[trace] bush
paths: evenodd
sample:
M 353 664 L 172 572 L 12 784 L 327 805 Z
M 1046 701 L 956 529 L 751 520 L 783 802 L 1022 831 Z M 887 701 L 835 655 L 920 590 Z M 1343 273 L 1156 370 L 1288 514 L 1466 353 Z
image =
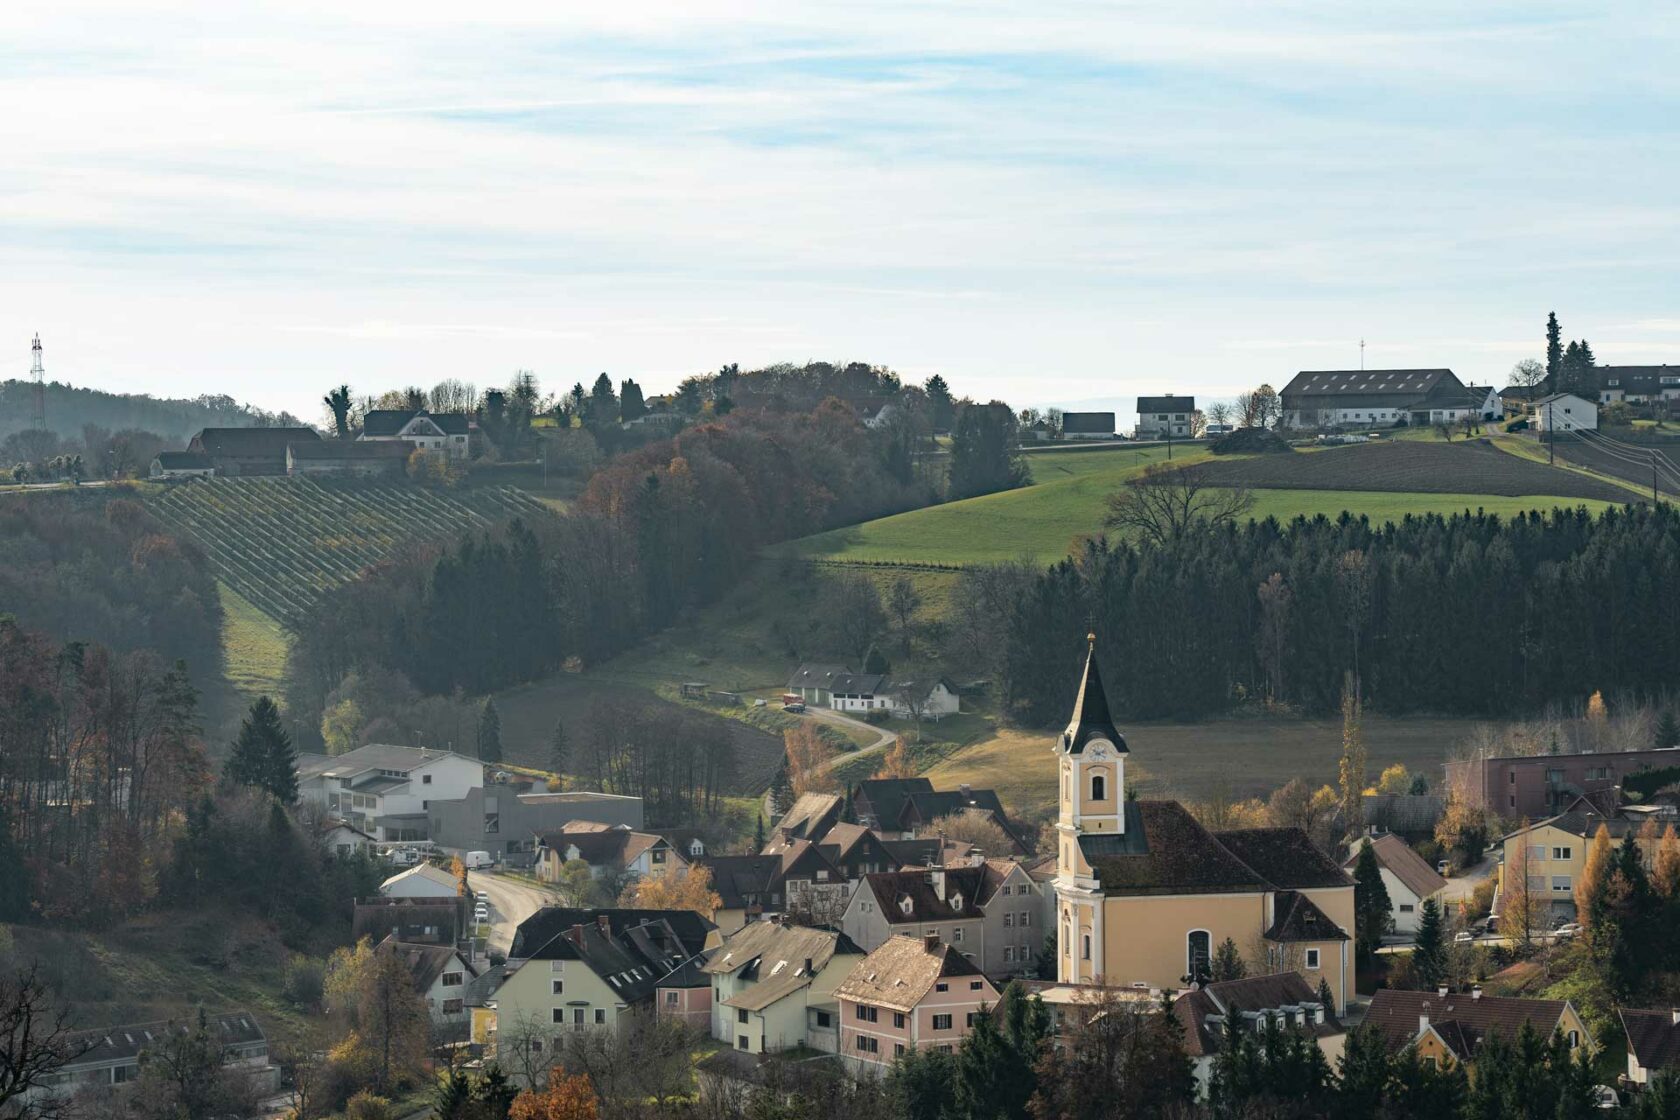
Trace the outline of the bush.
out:
M 884 725 L 888 723 L 891 717 L 889 711 L 885 709 L 871 709 L 862 716 L 864 722 L 874 725 Z
M 321 1004 L 324 988 L 324 967 L 320 962 L 301 955 L 295 955 L 288 961 L 282 986 L 282 994 L 293 1006 L 303 1010 L 313 1010 Z
M 388 1100 L 364 1089 L 358 1092 L 348 1100 L 345 1110 L 346 1120 L 392 1120 L 391 1104 Z
M 1495 881 L 1491 876 L 1477 884 L 1472 893 L 1470 905 L 1470 917 L 1478 920 L 1487 916 L 1491 911 L 1495 888 Z
M 1212 442 L 1209 446 L 1210 452 L 1217 455 L 1265 453 L 1288 453 L 1293 450 L 1287 441 L 1273 431 L 1257 428 L 1240 428 Z
M 1530 426 L 1530 421 L 1527 417 L 1514 420 L 1504 426 L 1504 430 L 1508 433 L 1512 433 L 1527 430 Z

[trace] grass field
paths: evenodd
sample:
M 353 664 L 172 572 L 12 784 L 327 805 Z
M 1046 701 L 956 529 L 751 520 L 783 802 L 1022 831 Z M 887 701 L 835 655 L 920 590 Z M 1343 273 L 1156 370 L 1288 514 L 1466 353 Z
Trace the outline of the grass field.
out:
M 1336 515 L 1344 510 L 1379 522 L 1397 521 L 1409 514 L 1449 514 L 1479 509 L 1506 516 L 1531 509 L 1583 505 L 1596 510 L 1628 499 L 1629 493 L 1605 481 L 1528 463 L 1488 447 L 1413 443 L 1339 448 L 1311 454 L 1259 456 L 1209 461 L 1208 467 L 1235 481 L 1258 477 L 1274 484 L 1256 492 L 1255 518 Z M 1100 531 L 1104 497 L 1161 456 L 1161 448 L 1075 453 L 1030 456 L 1036 483 L 1020 489 L 922 509 L 804 538 L 777 550 L 808 559 L 857 563 L 967 566 L 1030 557 L 1046 564 L 1065 554 L 1076 539 Z M 1173 462 L 1208 460 L 1206 451 L 1177 449 Z
M 1232 797 L 1263 796 L 1297 775 L 1315 784 L 1334 783 L 1342 742 L 1340 721 L 1246 718 L 1191 723 L 1148 723 L 1122 727 L 1128 742 L 1127 779 L 1144 796 L 1202 800 L 1222 785 Z M 1053 735 L 1009 730 L 951 755 L 926 773 L 938 788 L 953 788 L 960 783 L 996 790 L 1011 812 L 1028 817 L 1053 807 L 1056 798 Z M 1472 731 L 1479 721 L 1420 717 L 1394 719 L 1367 715 L 1364 726 L 1370 777 L 1397 761 L 1438 787 L 1449 750 Z
M 217 586 L 223 613 L 222 640 L 225 676 L 230 686 L 247 701 L 264 694 L 277 697 L 282 689 L 288 646 L 287 635 L 281 626 L 224 583 L 218 582 Z

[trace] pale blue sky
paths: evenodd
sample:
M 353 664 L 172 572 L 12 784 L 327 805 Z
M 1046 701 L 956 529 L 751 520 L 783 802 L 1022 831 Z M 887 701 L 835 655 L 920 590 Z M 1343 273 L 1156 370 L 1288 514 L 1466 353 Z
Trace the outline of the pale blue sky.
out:
M 915 381 L 940 371 L 961 391 L 1025 405 L 1109 399 L 1170 390 L 1220 396 L 1306 368 L 1367 365 L 1450 366 L 1467 379 L 1501 382 L 1514 360 L 1537 354 L 1548 309 L 1608 361 L 1680 361 L 1680 20 L 1660 4 L 751 4 L 695 2 L 654 4 L 289 3 L 255 15 L 245 5 L 25 3 L 0 10 L 0 370 L 22 376 L 33 331 L 43 333 L 52 375 L 81 384 L 175 395 L 222 392 L 315 417 L 321 391 L 343 379 L 363 391 L 454 376 L 489 385 L 526 366 L 554 388 L 606 371 L 656 390 L 717 364 L 821 358 L 885 362 Z

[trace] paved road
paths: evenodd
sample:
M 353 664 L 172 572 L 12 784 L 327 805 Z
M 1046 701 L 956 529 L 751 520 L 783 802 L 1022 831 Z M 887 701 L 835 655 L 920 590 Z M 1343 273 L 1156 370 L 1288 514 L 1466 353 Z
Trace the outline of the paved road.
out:
M 805 718 L 875 735 L 875 741 L 854 751 L 840 753 L 830 760 L 823 768 L 845 761 L 884 750 L 895 742 L 899 734 L 896 730 L 887 729 L 850 717 L 832 709 L 811 707 L 806 710 Z
M 1454 902 L 1472 895 L 1477 885 L 1486 880 L 1493 874 L 1497 864 L 1491 853 L 1479 864 L 1462 872 L 1457 876 L 1448 879 L 1447 886 L 1442 893 L 1442 902 Z
M 480 871 L 471 871 L 468 876 L 470 890 L 483 891 L 489 895 L 492 924 L 490 934 L 487 940 L 489 950 L 507 953 L 510 949 L 514 934 L 519 924 L 543 907 L 558 903 L 559 899 L 546 889 L 533 886 L 525 881 Z

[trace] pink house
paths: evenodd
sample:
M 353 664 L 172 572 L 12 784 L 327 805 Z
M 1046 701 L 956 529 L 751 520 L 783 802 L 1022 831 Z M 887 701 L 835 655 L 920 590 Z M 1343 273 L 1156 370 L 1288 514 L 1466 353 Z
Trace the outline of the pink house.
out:
M 997 990 L 971 961 L 933 935 L 920 938 L 900 935 L 892 937 L 862 960 L 836 990 L 840 1019 L 840 1054 L 855 1072 L 881 1072 L 910 1048 L 954 1050 L 980 1015 L 999 1000 Z

